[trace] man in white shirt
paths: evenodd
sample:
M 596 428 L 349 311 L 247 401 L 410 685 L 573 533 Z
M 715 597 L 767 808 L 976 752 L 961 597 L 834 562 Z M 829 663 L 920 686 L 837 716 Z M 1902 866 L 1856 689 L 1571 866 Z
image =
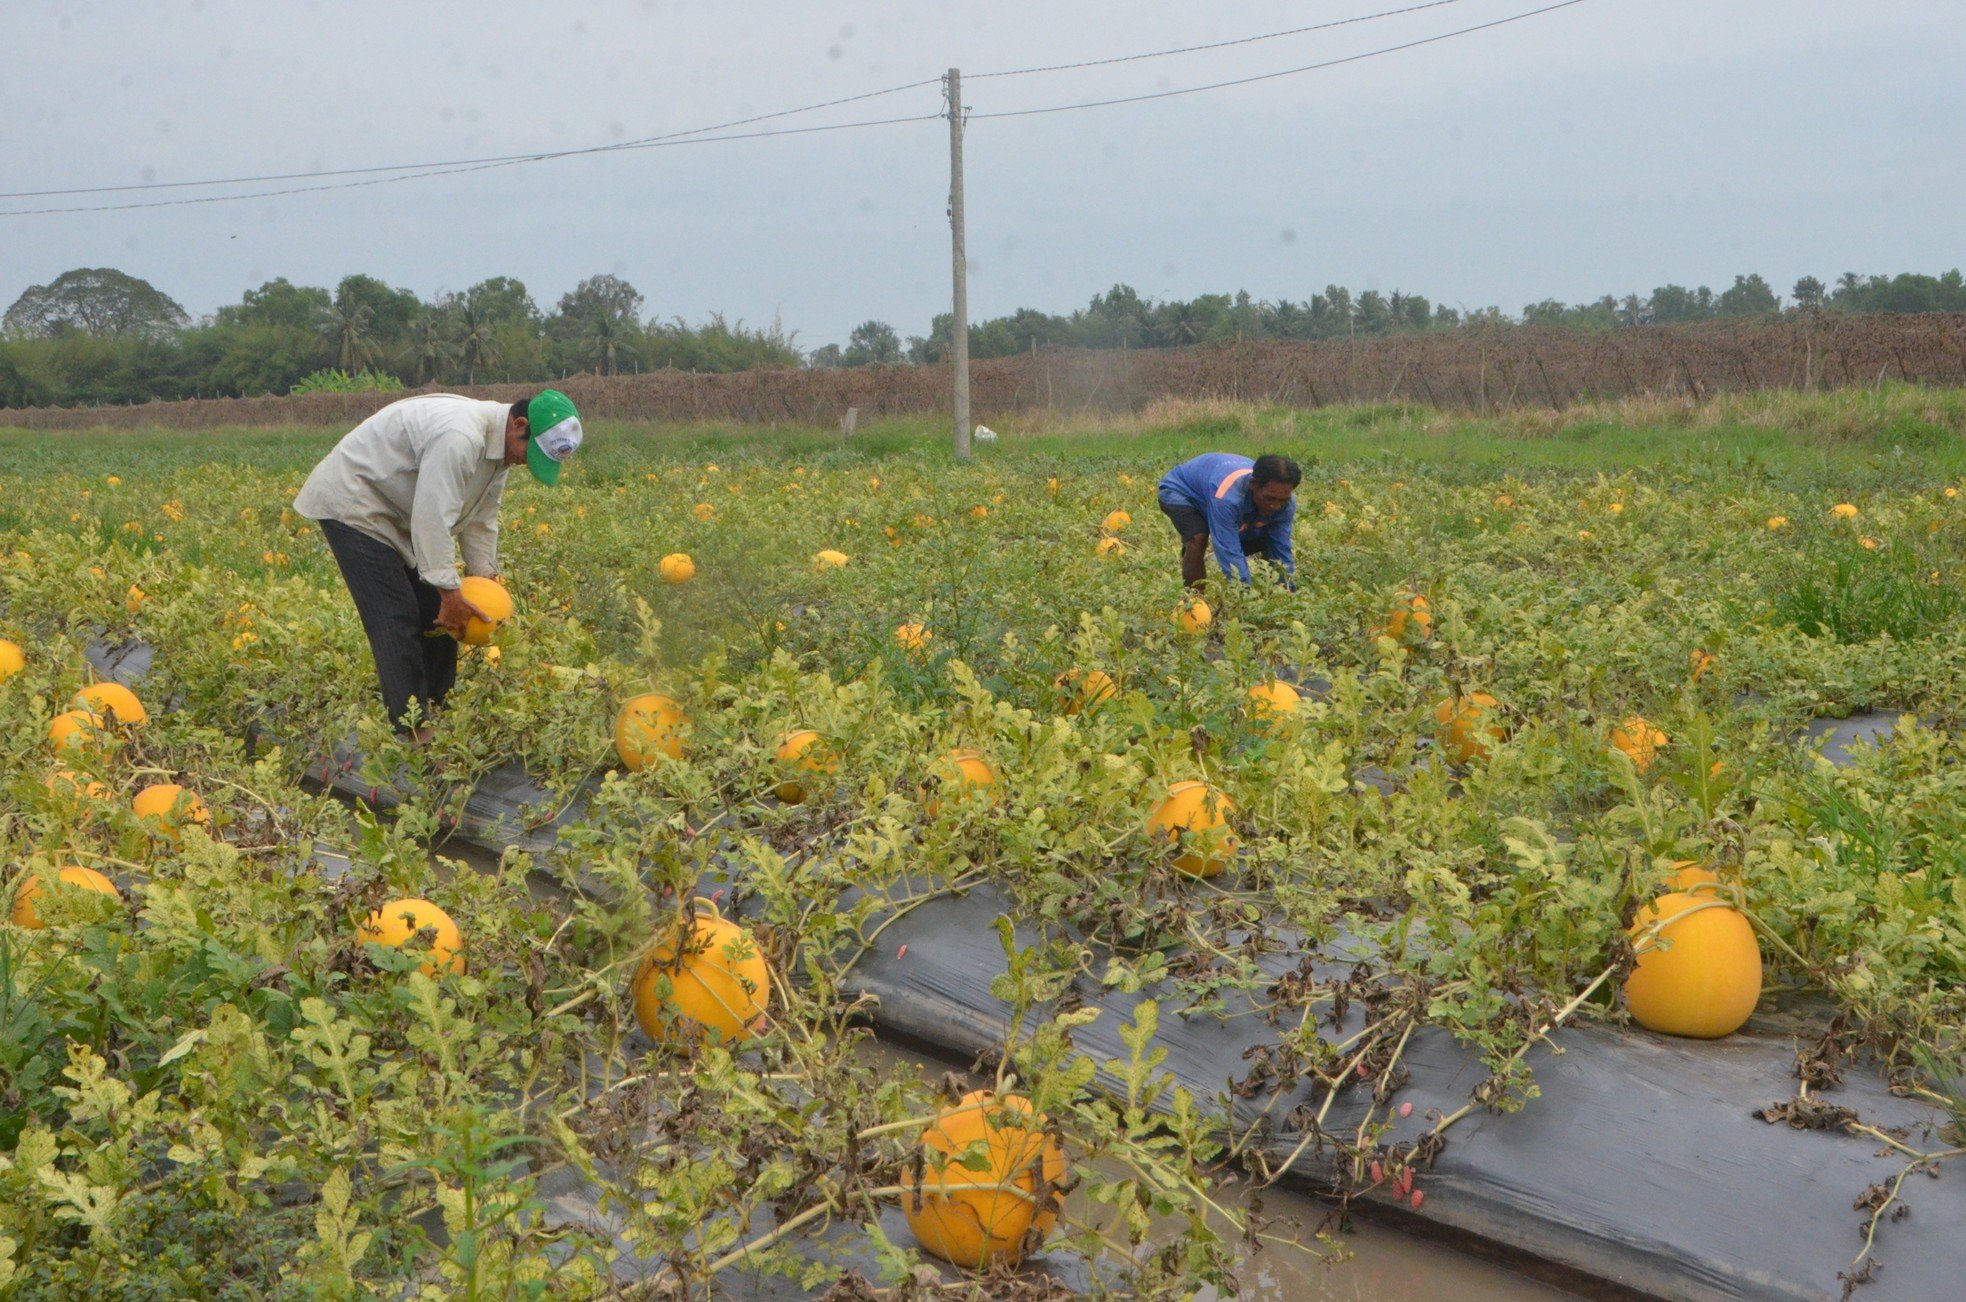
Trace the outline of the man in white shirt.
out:
M 465 574 L 497 577 L 498 512 L 509 467 L 525 462 L 540 484 L 556 484 L 562 464 L 580 445 L 584 434 L 574 404 L 558 390 L 546 390 L 530 399 L 507 405 L 447 393 L 407 398 L 384 407 L 343 438 L 311 474 L 293 503 L 297 514 L 319 521 L 367 632 L 388 716 L 400 732 L 409 733 L 412 708 L 425 726 L 454 683 L 458 642 L 453 637 L 477 611 L 461 596 L 457 551 L 462 550 Z M 412 738 L 427 742 L 429 727 L 418 726 Z

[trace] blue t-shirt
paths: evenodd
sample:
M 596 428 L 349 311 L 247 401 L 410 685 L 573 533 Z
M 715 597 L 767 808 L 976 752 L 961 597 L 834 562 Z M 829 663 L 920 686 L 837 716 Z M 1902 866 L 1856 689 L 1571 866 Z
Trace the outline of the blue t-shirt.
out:
M 1295 506 L 1294 495 L 1280 511 L 1266 519 L 1259 516 L 1251 489 L 1253 459 L 1233 454 L 1217 453 L 1200 456 L 1174 467 L 1160 482 L 1158 492 L 1162 501 L 1196 510 L 1205 516 L 1217 560 L 1225 574 L 1250 582 L 1247 556 L 1263 556 L 1290 572 L 1295 571 L 1291 537 Z

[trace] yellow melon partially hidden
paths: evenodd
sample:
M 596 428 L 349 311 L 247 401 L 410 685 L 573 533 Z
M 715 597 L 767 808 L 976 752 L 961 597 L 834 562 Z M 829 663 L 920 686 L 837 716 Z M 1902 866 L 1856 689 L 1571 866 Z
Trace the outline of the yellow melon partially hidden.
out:
M 1632 715 L 1610 730 L 1609 738 L 1611 746 L 1630 757 L 1637 771 L 1642 774 L 1648 770 L 1659 752 L 1668 742 L 1667 734 L 1654 726 L 1641 716 Z
M 71 709 L 98 716 L 122 726 L 137 727 L 149 722 L 147 712 L 134 692 L 122 684 L 111 682 L 99 682 L 83 688 L 75 693 L 70 702 Z
M 655 693 L 645 693 L 631 698 L 624 703 L 614 726 L 614 739 L 617 753 L 625 767 L 632 771 L 640 771 L 659 755 L 680 760 L 684 754 L 684 736 L 690 724 L 690 719 L 679 703 L 667 696 Z
M 25 653 L 19 645 L 9 640 L 0 639 L 0 682 L 4 682 L 22 670 L 25 665 Z
M 1045 1129 L 1047 1121 L 1021 1096 L 998 1098 L 988 1091 L 975 1091 L 941 1113 L 922 1135 L 923 1162 L 902 1196 L 902 1212 L 923 1251 L 971 1270 L 999 1258 L 1016 1263 L 1044 1240 L 1057 1223 L 1057 1186 L 1065 1180 L 1066 1162 L 1062 1143 Z
M 1494 745 L 1506 738 L 1506 728 L 1496 698 L 1484 692 L 1475 692 L 1440 702 L 1435 711 L 1439 742 L 1443 750 L 1455 764 L 1464 765 L 1490 754 Z
M 770 971 L 749 930 L 722 918 L 713 902 L 697 898 L 692 908 L 694 917 L 686 935 L 681 919 L 638 964 L 631 986 L 636 1018 L 645 1034 L 659 1042 L 700 1037 L 733 1045 L 755 1034 L 770 1005 Z
M 1054 688 L 1058 695 L 1059 707 L 1065 715 L 1074 716 L 1091 709 L 1117 695 L 1117 685 L 1110 675 L 1099 669 L 1084 671 L 1074 667 L 1054 679 Z
M 776 759 L 781 767 L 814 774 L 832 773 L 838 770 L 838 762 L 819 733 L 810 729 L 799 729 L 785 733 L 776 750 Z M 807 797 L 808 793 L 804 783 L 789 775 L 781 780 L 775 789 L 778 799 L 787 804 L 801 804 Z
M 515 607 L 509 592 L 498 581 L 482 576 L 468 576 L 461 581 L 459 592 L 463 599 L 482 613 L 482 618 L 476 615 L 469 618 L 460 640 L 472 646 L 487 646 L 498 627 L 512 617 Z
M 193 823 L 209 828 L 211 821 L 209 810 L 197 794 L 176 783 L 160 783 L 147 786 L 138 792 L 132 803 L 132 811 L 166 840 L 180 840 L 184 827 Z
M 1248 692 L 1248 713 L 1252 719 L 1266 726 L 1267 731 L 1276 732 L 1297 710 L 1301 702 L 1301 693 L 1291 684 L 1277 680 L 1251 686 Z
M 1206 602 L 1198 598 L 1193 598 L 1180 605 L 1175 614 L 1175 622 L 1182 632 L 1192 635 L 1197 635 L 1205 631 L 1212 622 L 1212 611 Z
M 102 716 L 83 710 L 71 710 L 55 716 L 50 725 L 48 736 L 50 743 L 57 752 L 85 749 L 100 739 L 106 726 Z
M 13 924 L 24 928 L 39 929 L 46 925 L 37 910 L 34 901 L 44 890 L 43 878 L 38 874 L 28 877 L 20 883 L 13 898 L 10 919 Z M 65 886 L 95 892 L 120 901 L 120 893 L 109 879 L 95 870 L 79 866 L 67 866 L 58 869 L 57 878 Z
M 364 921 L 357 932 L 362 941 L 394 948 L 404 948 L 415 942 L 421 946 L 427 935 L 429 957 L 419 966 L 426 976 L 437 977 L 444 971 L 461 974 L 466 970 L 461 931 L 447 912 L 430 901 L 419 898 L 402 898 L 386 903 Z
M 1404 589 L 1396 595 L 1383 623 L 1374 630 L 1374 637 L 1386 637 L 1398 642 L 1418 643 L 1426 641 L 1433 632 L 1433 618 L 1428 600 L 1424 595 Z
M 1179 870 L 1201 878 L 1218 875 L 1236 851 L 1237 840 L 1226 827 L 1235 807 L 1230 798 L 1201 781 L 1188 780 L 1171 784 L 1165 798 L 1153 809 L 1146 824 L 1149 837 L 1183 850 L 1173 861 Z
M 1752 926 L 1743 914 L 1707 893 L 1670 892 L 1639 911 L 1631 933 L 1640 951 L 1637 964 L 1624 986 L 1627 1005 L 1641 1025 L 1660 1033 L 1693 1038 L 1720 1038 L 1737 1030 L 1755 1010 L 1762 987 L 1762 961 Z M 1656 943 L 1642 937 L 1663 918 Z

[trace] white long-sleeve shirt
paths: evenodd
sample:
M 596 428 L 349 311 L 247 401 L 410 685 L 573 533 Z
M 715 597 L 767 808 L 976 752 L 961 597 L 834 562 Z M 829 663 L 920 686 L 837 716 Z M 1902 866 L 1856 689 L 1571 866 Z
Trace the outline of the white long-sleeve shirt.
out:
M 313 470 L 294 501 L 295 512 L 314 520 L 335 520 L 392 546 L 433 587 L 452 590 L 460 586 L 456 552 L 461 546 L 466 574 L 488 576 L 497 574 L 498 511 L 506 481 L 505 436 L 509 405 L 447 393 L 404 398 L 383 408 L 347 434 Z

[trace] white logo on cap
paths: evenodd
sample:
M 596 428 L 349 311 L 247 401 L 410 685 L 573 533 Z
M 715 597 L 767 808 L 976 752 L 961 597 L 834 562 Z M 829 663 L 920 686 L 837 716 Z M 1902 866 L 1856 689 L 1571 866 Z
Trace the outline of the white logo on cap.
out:
M 568 417 L 536 437 L 541 449 L 547 457 L 556 462 L 563 462 L 580 446 L 583 438 L 583 430 L 577 417 Z

